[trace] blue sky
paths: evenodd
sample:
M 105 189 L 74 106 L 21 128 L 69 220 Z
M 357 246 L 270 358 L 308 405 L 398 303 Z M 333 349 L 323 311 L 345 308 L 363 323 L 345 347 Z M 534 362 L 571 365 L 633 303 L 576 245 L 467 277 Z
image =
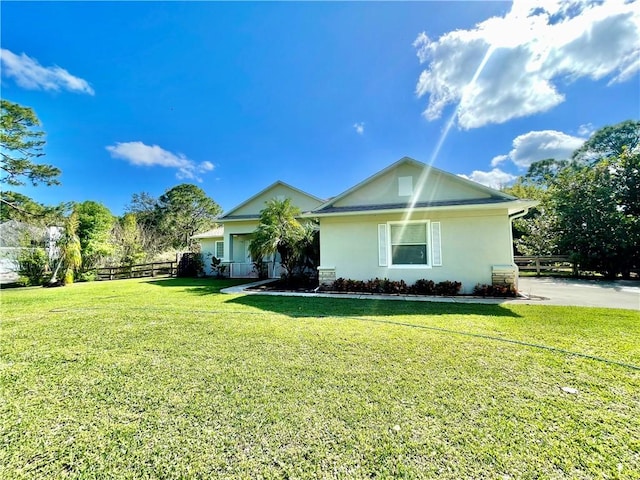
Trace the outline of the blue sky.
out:
M 640 116 L 640 6 L 622 1 L 571 3 L 553 1 L 531 2 L 286 2 L 282 3 L 154 2 L 1 2 L 1 98 L 34 108 L 48 136 L 44 161 L 62 169 L 61 186 L 20 189 L 42 203 L 93 200 L 106 204 L 114 214 L 122 214 L 133 193 L 147 192 L 155 196 L 180 183 L 195 183 L 227 210 L 279 179 L 324 199 L 334 196 L 406 155 L 492 186 L 509 183 L 534 160 L 566 157 L 597 128 Z

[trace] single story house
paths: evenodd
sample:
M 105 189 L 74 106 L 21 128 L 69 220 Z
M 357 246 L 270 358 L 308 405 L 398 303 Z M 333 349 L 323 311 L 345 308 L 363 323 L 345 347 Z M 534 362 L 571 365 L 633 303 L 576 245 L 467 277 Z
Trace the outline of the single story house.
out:
M 461 282 L 463 293 L 470 293 L 476 284 L 517 284 L 518 269 L 513 260 L 512 220 L 527 213 L 538 202 L 521 199 L 405 157 L 342 193 L 324 202 L 313 196 L 278 181 L 219 218 L 224 231 L 199 235 L 204 254 L 222 253 L 222 260 L 230 264 L 230 276 L 247 276 L 252 267 L 248 252 L 251 233 L 257 226 L 260 211 L 270 198 L 288 198 L 303 211 L 302 217 L 315 220 L 319 223 L 320 239 L 320 256 L 319 277 L 321 283 L 328 284 L 338 278 L 365 280 L 377 277 L 414 283 L 417 279 L 429 279 L 438 282 L 448 280 Z M 271 276 L 277 276 L 280 272 L 272 271 Z

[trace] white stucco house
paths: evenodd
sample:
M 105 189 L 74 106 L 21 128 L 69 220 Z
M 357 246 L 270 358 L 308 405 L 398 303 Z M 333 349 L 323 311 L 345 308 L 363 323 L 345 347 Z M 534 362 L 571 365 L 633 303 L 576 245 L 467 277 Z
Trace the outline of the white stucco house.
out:
M 517 283 L 517 268 L 513 260 L 511 221 L 525 213 L 538 202 L 520 199 L 406 157 L 325 202 L 313 196 L 281 182 L 277 182 L 219 218 L 223 231 L 217 230 L 198 235 L 204 253 L 221 253 L 224 261 L 230 262 L 230 276 L 246 276 L 252 267 L 248 252 L 251 233 L 258 225 L 259 212 L 270 198 L 288 198 L 304 212 L 301 217 L 318 220 L 320 235 L 319 282 L 327 284 L 338 278 L 365 280 L 377 277 L 414 283 L 417 279 L 429 279 L 438 282 L 447 280 L 462 282 L 462 293 L 470 293 L 476 284 Z M 272 277 L 280 272 L 272 271 Z

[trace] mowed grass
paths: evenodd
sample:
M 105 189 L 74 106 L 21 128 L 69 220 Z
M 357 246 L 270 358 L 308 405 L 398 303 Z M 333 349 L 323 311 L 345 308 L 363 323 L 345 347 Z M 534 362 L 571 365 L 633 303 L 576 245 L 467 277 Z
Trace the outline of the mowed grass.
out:
M 640 314 L 634 311 L 516 305 L 512 306 L 335 299 L 221 295 L 218 290 L 229 281 L 165 279 L 88 283 L 53 289 L 39 288 L 1 291 L 0 478 L 500 478 L 640 478 Z M 561 387 L 577 389 L 577 394 L 567 393 Z

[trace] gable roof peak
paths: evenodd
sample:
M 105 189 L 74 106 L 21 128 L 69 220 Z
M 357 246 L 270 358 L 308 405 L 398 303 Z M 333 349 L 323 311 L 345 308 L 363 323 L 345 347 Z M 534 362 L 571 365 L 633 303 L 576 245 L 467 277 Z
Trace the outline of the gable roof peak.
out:
M 223 220 L 232 216 L 234 212 L 238 211 L 262 195 L 279 186 L 285 187 L 285 188 L 298 193 L 311 199 L 315 200 L 318 204 L 322 204 L 325 200 L 320 199 L 281 180 L 277 180 L 268 186 L 244 201 L 238 205 L 237 205 L 219 217 L 219 220 Z
M 503 201 L 514 200 L 515 197 L 457 175 L 448 172 L 424 163 L 407 156 L 405 156 L 390 165 L 374 174 L 352 187 L 338 195 L 326 201 L 315 210 L 317 212 L 330 208 L 343 199 L 349 196 L 354 192 L 363 188 L 384 176 L 404 165 L 411 165 L 423 171 L 418 182 L 423 182 L 425 178 L 432 174 L 436 174 L 442 178 L 446 178 L 455 183 L 465 185 L 476 191 L 495 199 Z

